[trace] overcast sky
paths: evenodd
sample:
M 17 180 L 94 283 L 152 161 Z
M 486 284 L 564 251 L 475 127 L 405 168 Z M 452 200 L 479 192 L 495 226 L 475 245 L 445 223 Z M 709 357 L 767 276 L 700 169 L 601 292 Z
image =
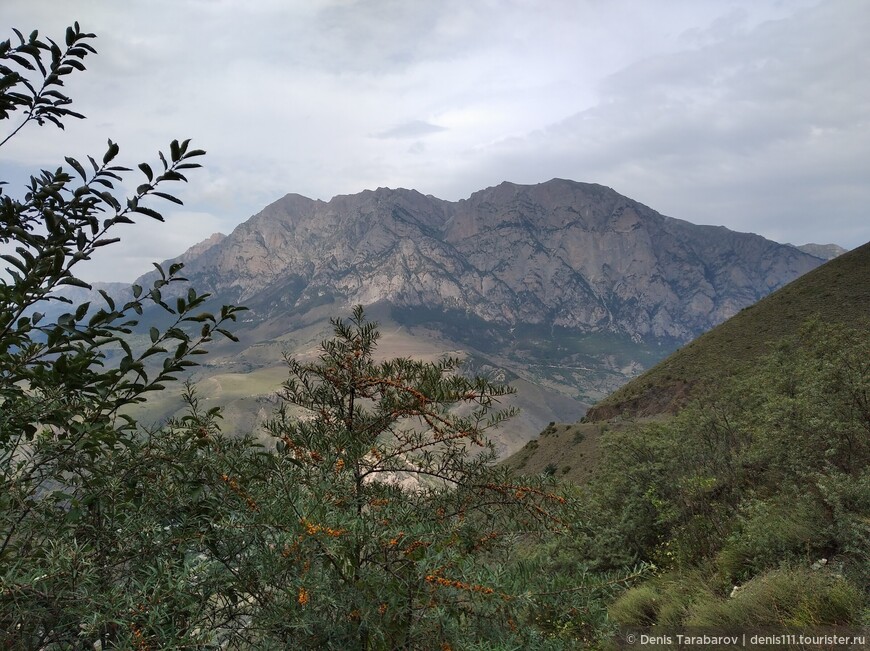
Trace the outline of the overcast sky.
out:
M 204 169 L 190 174 L 191 183 L 180 190 L 185 207 L 162 205 L 168 224 L 125 227 L 122 243 L 106 248 L 83 274 L 86 279 L 130 281 L 150 268 L 150 262 L 175 256 L 216 231 L 226 232 L 290 191 L 320 200 L 381 186 L 411 188 L 453 201 L 500 182 L 537 183 L 556 177 L 604 184 L 669 216 L 761 234 L 780 242 L 833 242 L 852 249 L 870 238 L 870 2 L 859 0 L 299 0 L 2 0 L 2 39 L 15 27 L 62 40 L 65 26 L 75 21 L 98 35 L 87 71 L 68 78 L 66 89 L 87 120 L 67 122 L 67 129 L 30 127 L 0 149 L 0 179 L 13 181 L 7 191 L 17 195 L 29 172 L 62 164 L 64 156 L 102 155 L 108 137 L 119 143 L 124 165 L 150 160 L 175 137 L 207 150 Z M 17 124 L 1 122 L 0 139 Z

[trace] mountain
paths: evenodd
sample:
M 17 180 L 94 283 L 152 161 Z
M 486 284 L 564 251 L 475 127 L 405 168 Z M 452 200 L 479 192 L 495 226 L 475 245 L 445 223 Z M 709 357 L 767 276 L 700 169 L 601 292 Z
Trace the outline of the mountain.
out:
M 354 304 L 366 304 L 389 335 L 383 354 L 436 354 L 450 351 L 468 358 L 470 365 L 516 384 L 525 414 L 506 435 L 505 452 L 515 448 L 550 420 L 578 419 L 585 409 L 686 342 L 823 262 L 820 258 L 758 236 L 669 218 L 604 186 L 557 179 L 531 187 L 506 182 L 452 203 L 411 190 L 382 188 L 320 201 L 289 193 L 225 236 L 216 235 L 182 255 L 186 275 L 198 290 L 212 292 L 218 300 L 250 307 L 238 331 L 242 347 L 218 346 L 198 377 L 220 392 L 245 424 L 267 405 L 255 401 L 276 389 L 283 351 L 306 356 L 329 331 L 328 317 L 347 315 Z M 153 274 L 137 281 L 148 285 Z
M 633 419 L 666 417 L 680 410 L 691 398 L 716 387 L 724 380 L 751 368 L 783 338 L 796 336 L 808 319 L 817 319 L 823 323 L 857 327 L 863 323 L 870 326 L 870 242 L 834 259 L 790 283 L 686 345 L 591 408 L 580 423 L 552 423 L 536 438 L 504 463 L 527 472 L 542 472 L 548 467 L 575 481 L 587 480 L 599 460 L 598 440 L 630 425 Z
M 719 378 L 734 374 L 742 366 L 771 351 L 771 346 L 780 339 L 794 335 L 807 319 L 815 317 L 825 322 L 853 325 L 870 316 L 870 242 L 832 260 L 744 310 L 721 325 L 693 341 L 595 406 L 587 415 L 587 421 L 609 420 L 616 416 L 649 416 L 677 410 L 691 394 L 711 385 Z
M 835 244 L 819 244 L 810 243 L 802 245 L 792 245 L 804 252 L 827 261 L 839 256 L 847 252 L 847 250 Z
M 698 226 L 662 215 L 603 186 L 556 180 L 530 187 L 504 183 L 457 202 L 444 201 L 409 190 L 381 188 L 322 202 L 291 194 L 265 208 L 225 238 L 212 238 L 200 254 L 185 254 L 186 274 L 201 288 L 250 306 L 261 317 L 288 311 L 298 311 L 329 296 L 345 304 L 386 302 L 401 308 L 458 311 L 492 324 L 553 326 L 588 332 L 604 331 L 624 334 L 636 340 L 670 340 L 685 342 L 819 264 L 819 258 L 755 235 L 731 232 L 723 227 Z

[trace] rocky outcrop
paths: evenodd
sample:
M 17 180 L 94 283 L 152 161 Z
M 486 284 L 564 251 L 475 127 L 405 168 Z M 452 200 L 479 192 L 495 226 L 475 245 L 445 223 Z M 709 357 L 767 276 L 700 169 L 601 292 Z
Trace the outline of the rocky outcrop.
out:
M 668 218 L 603 186 L 556 179 L 533 187 L 504 183 L 457 202 L 448 202 L 410 190 L 380 188 L 323 202 L 292 194 L 272 203 L 229 235 L 185 256 L 185 273 L 198 288 L 247 305 L 262 316 L 300 309 L 326 295 L 348 304 L 386 302 L 398 306 L 461 311 L 499 325 L 546 324 L 589 332 L 604 330 L 627 334 L 638 340 L 670 339 L 683 342 L 719 323 L 789 281 L 821 264 L 820 258 L 760 237 Z

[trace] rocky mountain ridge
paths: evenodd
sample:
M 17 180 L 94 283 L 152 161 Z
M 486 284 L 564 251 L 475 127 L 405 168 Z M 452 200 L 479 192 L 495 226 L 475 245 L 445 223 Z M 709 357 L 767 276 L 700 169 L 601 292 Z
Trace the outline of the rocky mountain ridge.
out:
M 834 339 L 828 342 L 832 347 L 870 342 L 870 246 L 870 241 L 831 260 L 746 309 L 679 349 L 590 408 L 580 422 L 552 423 L 518 453 L 506 461 L 507 465 L 536 475 L 547 467 L 570 468 L 563 474 L 569 479 L 584 483 L 598 469 L 601 455 L 600 441 L 639 420 L 652 418 L 658 423 L 665 422 L 695 400 L 705 400 L 732 379 L 746 373 L 755 373 L 766 364 L 766 358 L 787 340 L 799 349 L 815 338 L 801 333 L 831 328 L 846 330 L 839 342 Z M 841 357 L 842 363 L 827 369 L 854 378 L 866 377 L 867 368 L 852 367 Z M 866 401 L 859 392 L 855 394 L 854 414 L 859 414 Z
M 511 385 L 518 391 L 506 403 L 522 410 L 498 435 L 497 448 L 501 456 L 516 451 L 551 421 L 575 422 L 594 404 L 692 338 L 824 261 L 820 258 L 757 236 L 671 219 L 604 186 L 555 179 L 533 187 L 504 183 L 452 203 L 411 190 L 381 188 L 320 202 L 291 193 L 268 206 L 226 236 L 216 234 L 173 261 L 185 262 L 184 274 L 199 292 L 212 292 L 215 303 L 235 303 L 250 308 L 234 328 L 240 343 L 217 343 L 191 376 L 204 402 L 223 408 L 224 426 L 233 431 L 260 431 L 258 423 L 274 409 L 274 393 L 286 374 L 284 354 L 306 360 L 317 354 L 317 345 L 331 333 L 330 318 L 347 317 L 353 304 L 362 303 L 383 334 L 378 351 L 385 358 L 401 356 L 436 359 L 445 353 L 465 358 L 468 370 Z M 162 391 L 159 401 L 150 400 L 146 417 L 155 421 L 184 412 L 181 396 Z M 164 298 L 185 286 L 173 284 L 162 289 Z M 138 280 L 147 288 L 155 275 Z M 163 318 L 158 310 L 148 318 Z
M 594 406 L 585 417 L 589 422 L 610 420 L 618 417 L 629 418 L 655 416 L 677 412 L 704 390 L 713 387 L 774 350 L 777 342 L 798 336 L 802 327 L 811 321 L 860 329 L 870 317 L 870 242 L 831 260 L 746 309 L 683 347 Z
M 531 324 L 588 332 L 614 332 L 639 340 L 687 341 L 823 262 L 820 258 L 752 234 L 737 233 L 721 227 L 699 226 L 665 216 L 604 186 L 557 179 L 530 187 L 507 182 L 472 194 L 469 198 L 452 203 L 411 190 L 382 188 L 320 202 L 291 193 L 268 206 L 225 237 L 214 236 L 179 258 L 186 263 L 185 273 L 198 288 L 250 306 L 257 317 L 302 311 L 328 299 L 347 305 L 383 302 L 402 308 L 452 311 L 504 326 Z

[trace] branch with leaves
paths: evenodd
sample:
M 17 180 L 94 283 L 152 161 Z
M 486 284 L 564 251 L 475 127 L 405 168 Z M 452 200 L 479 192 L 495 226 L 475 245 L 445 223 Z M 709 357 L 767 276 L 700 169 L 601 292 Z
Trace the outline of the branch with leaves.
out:
M 144 180 L 129 197 L 117 190 L 133 169 L 117 164 L 120 147 L 110 140 L 101 161 L 89 156 L 84 164 L 68 156 L 64 166 L 32 175 L 20 199 L 8 193 L 6 181 L 0 181 L 0 242 L 5 269 L 0 272 L 0 632 L 0 648 L 71 648 L 98 641 L 103 647 L 131 648 L 152 638 L 176 649 L 191 639 L 182 622 L 192 619 L 149 599 L 156 594 L 174 603 L 186 600 L 174 584 L 152 579 L 159 566 L 176 578 L 190 575 L 185 551 L 198 545 L 204 526 L 202 484 L 219 484 L 220 471 L 188 476 L 192 466 L 224 463 L 219 455 L 206 457 L 202 443 L 217 437 L 213 411 L 192 414 L 186 428 L 206 435 L 181 438 L 174 433 L 185 428 L 170 426 L 164 437 L 151 437 L 126 410 L 161 389 L 191 367 L 216 337 L 236 338 L 227 330 L 242 308 L 226 305 L 216 314 L 205 309 L 208 296 L 192 289 L 169 301 L 165 286 L 183 281 L 180 264 L 159 272 L 151 287 L 134 286 L 126 299 L 99 289 L 97 300 L 76 302 L 68 296 L 70 288 L 92 288 L 77 275 L 79 266 L 100 248 L 118 243 L 117 228 L 140 217 L 163 221 L 152 200 L 183 203 L 167 188 L 198 167 L 203 150 L 191 148 L 189 140 L 173 141 L 155 164 L 138 164 Z M 26 126 L 63 125 L 64 119 L 84 117 L 71 109 L 64 82 L 83 67 L 95 35 L 82 31 L 77 23 L 66 31 L 65 48 L 35 32 L 0 42 L 0 122 L 22 117 L 0 143 L 4 146 Z M 210 590 L 189 608 L 206 610 L 204 617 L 220 621 L 224 609 L 203 607 L 215 590 Z M 47 303 L 67 303 L 69 311 L 50 318 Z M 172 621 L 176 631 L 163 635 L 153 621 Z M 154 536 L 176 541 L 167 548 L 153 544 Z M 168 326 L 148 325 L 158 313 Z M 133 562 L 150 558 L 137 573 Z M 151 486 L 149 473 L 162 480 Z M 184 595 L 197 594 L 191 586 Z

